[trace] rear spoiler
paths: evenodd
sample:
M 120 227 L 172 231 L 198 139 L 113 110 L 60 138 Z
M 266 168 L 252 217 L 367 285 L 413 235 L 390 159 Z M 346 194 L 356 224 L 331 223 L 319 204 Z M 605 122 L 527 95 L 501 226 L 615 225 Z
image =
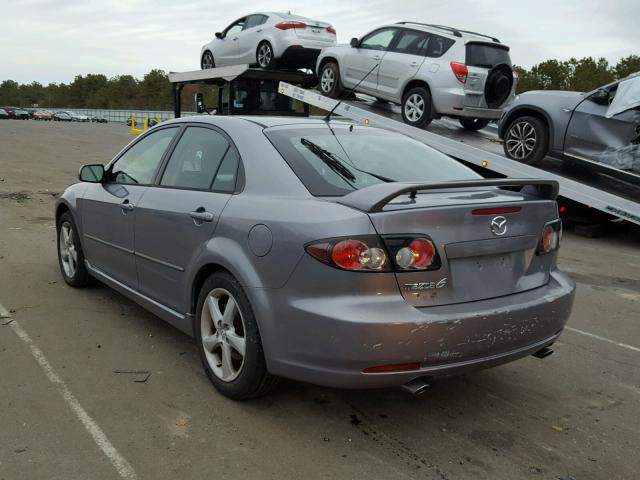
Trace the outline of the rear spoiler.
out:
M 403 194 L 410 193 L 413 199 L 418 191 L 484 187 L 520 187 L 517 191 L 522 191 L 528 186 L 526 193 L 534 195 L 543 199 L 556 200 L 559 190 L 559 183 L 554 180 L 530 179 L 480 179 L 476 180 L 455 181 L 425 184 L 417 183 L 391 182 L 373 185 L 350 193 L 340 198 L 337 202 L 344 205 L 369 213 L 379 212 L 393 199 Z

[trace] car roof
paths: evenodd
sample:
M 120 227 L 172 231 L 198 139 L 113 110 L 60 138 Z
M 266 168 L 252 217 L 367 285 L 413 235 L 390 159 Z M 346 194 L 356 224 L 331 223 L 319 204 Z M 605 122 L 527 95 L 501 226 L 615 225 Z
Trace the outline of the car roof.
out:
M 502 44 L 498 39 L 492 36 L 460 29 L 443 25 L 427 24 L 417 22 L 403 21 L 395 23 L 384 25 L 378 28 L 396 27 L 397 28 L 405 28 L 432 33 L 456 40 L 480 40 L 491 43 Z

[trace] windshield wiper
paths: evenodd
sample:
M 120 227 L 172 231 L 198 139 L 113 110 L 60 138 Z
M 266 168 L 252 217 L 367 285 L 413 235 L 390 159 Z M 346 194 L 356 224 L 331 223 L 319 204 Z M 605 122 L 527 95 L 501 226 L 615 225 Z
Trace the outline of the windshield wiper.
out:
M 302 137 L 301 141 L 302 145 L 309 149 L 320 158 L 331 168 L 344 178 L 352 182 L 356 180 L 356 178 L 350 170 L 345 165 L 345 163 L 354 169 L 360 172 L 371 176 L 383 182 L 394 182 L 394 180 L 388 178 L 359 168 L 351 162 L 346 162 L 342 158 L 335 154 Z

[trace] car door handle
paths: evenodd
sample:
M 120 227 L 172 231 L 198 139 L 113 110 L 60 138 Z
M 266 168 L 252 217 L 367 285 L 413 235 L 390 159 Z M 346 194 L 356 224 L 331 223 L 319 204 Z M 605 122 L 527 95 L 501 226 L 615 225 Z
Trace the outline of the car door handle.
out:
M 259 29 L 255 31 L 259 33 L 262 32 L 263 30 L 264 29 Z
M 237 37 L 235 37 L 231 40 L 235 41 L 239 38 Z
M 214 215 L 210 212 L 208 212 L 203 209 L 198 209 L 198 210 L 190 212 L 189 215 L 195 220 L 203 222 L 212 222 L 214 219 Z
M 418 62 L 414 61 L 415 62 L 411 62 L 410 66 L 414 67 L 418 66 Z
M 133 211 L 135 207 L 130 202 L 127 198 L 125 201 L 120 204 L 120 206 L 124 213 L 131 211 Z
M 378 55 L 377 55 L 372 58 L 375 60 L 379 60 L 377 61 L 381 60 L 382 57 Z

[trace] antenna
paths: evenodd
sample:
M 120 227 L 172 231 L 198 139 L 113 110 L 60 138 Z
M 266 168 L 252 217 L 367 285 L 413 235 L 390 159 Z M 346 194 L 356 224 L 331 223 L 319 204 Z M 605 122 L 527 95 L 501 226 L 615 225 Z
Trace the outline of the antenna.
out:
M 375 68 L 379 67 L 380 63 L 376 63 L 359 81 L 354 87 L 346 91 L 341 97 L 338 102 L 325 117 L 324 120 L 329 123 L 331 116 L 339 105 L 340 105 L 347 96 L 354 92 L 357 87 L 372 73 Z

